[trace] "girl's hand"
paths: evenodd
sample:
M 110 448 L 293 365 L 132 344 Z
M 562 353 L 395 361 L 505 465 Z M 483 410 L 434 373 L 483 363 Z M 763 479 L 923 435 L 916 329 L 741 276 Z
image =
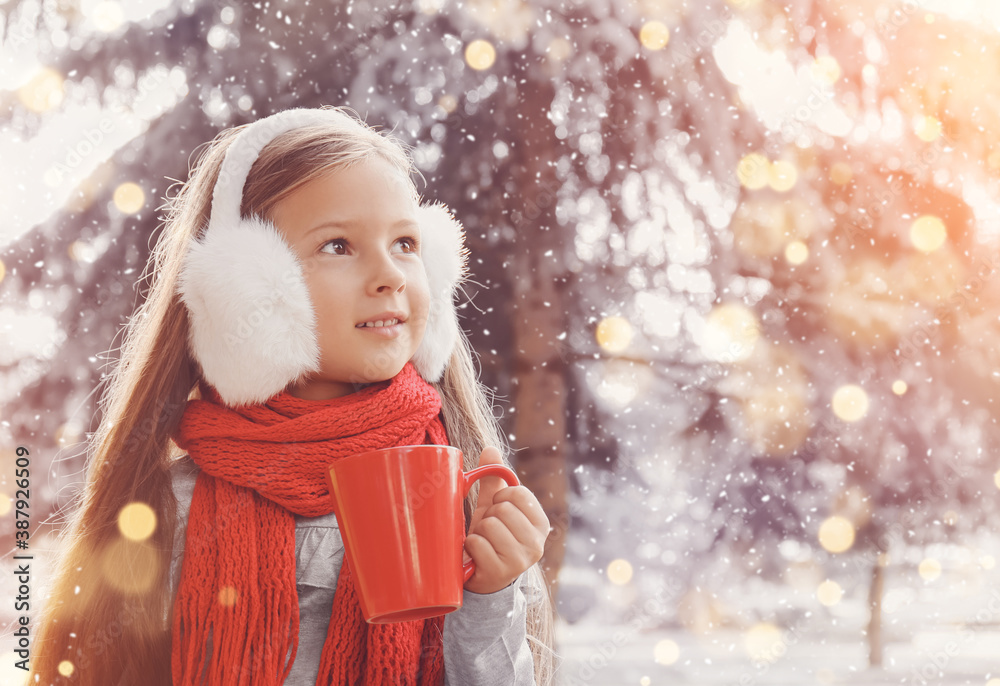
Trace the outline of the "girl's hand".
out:
M 522 573 L 541 559 L 550 527 L 549 521 L 534 494 L 525 486 L 507 486 L 500 477 L 487 476 L 479 480 L 480 488 L 476 510 L 473 514 L 465 544 L 465 561 L 471 556 L 476 566 L 475 572 L 464 586 L 467 590 L 482 594 L 492 593 L 507 587 Z M 478 465 L 503 464 L 499 450 L 491 447 L 482 451 Z

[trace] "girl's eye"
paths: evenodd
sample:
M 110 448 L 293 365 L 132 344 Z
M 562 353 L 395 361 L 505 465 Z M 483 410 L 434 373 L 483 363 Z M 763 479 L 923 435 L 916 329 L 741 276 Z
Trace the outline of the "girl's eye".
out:
M 346 254 L 347 248 L 347 242 L 343 239 L 336 239 L 325 242 L 320 250 L 331 254 L 342 255 Z M 333 246 L 332 252 L 325 249 L 329 246 Z
M 418 243 L 416 239 L 412 237 L 408 236 L 406 237 L 398 238 L 397 242 L 403 246 L 403 252 L 408 253 L 413 253 L 417 252 L 418 248 Z

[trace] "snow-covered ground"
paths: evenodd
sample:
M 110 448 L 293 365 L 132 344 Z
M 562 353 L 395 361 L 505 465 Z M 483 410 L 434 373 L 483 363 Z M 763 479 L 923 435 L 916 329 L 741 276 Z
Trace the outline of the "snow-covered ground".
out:
M 615 636 L 619 628 L 583 620 L 573 626 L 559 620 L 556 626 L 557 651 L 563 660 L 558 672 L 564 686 L 588 684 L 604 686 L 683 686 L 687 684 L 705 686 L 789 686 L 841 684 L 984 685 L 1000 675 L 1000 631 L 980 629 L 964 635 L 958 628 L 920 631 L 909 642 L 892 642 L 885 646 L 883 669 L 868 668 L 867 647 L 862 635 L 840 629 L 827 633 L 808 630 L 783 643 L 774 651 L 773 660 L 751 660 L 746 650 L 746 632 L 723 628 L 707 636 L 696 636 L 681 628 L 651 630 Z M 672 665 L 659 664 L 655 659 L 658 644 L 667 659 L 677 655 Z

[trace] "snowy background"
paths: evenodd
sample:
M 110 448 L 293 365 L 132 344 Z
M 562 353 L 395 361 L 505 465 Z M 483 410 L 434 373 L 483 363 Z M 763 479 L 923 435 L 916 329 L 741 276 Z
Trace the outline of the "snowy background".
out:
M 543 502 L 554 528 L 543 561 L 556 603 L 560 677 L 564 684 L 1000 684 L 999 460 L 995 397 L 1000 389 L 1000 40 L 1000 5 L 992 0 L 503 0 L 384 2 L 9 0 L 0 4 L 0 504 L 3 570 L 13 568 L 16 446 L 31 449 L 33 593 L 41 595 L 67 506 L 82 486 L 87 436 L 98 427 L 100 383 L 115 362 L 121 327 L 144 293 L 140 278 L 170 186 L 185 179 L 195 150 L 223 129 L 293 106 L 345 105 L 412 146 L 424 195 L 446 202 L 467 227 L 474 281 L 461 312 L 488 385 L 495 389 L 519 474 Z M 0 574 L 0 683 L 17 683 L 11 637 L 13 575 Z

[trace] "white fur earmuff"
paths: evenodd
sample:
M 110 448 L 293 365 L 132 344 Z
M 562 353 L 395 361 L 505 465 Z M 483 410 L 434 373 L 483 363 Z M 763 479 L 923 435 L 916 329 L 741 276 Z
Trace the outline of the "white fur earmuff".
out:
M 246 176 L 262 148 L 280 133 L 305 125 L 332 121 L 347 128 L 359 129 L 362 125 L 336 109 L 295 109 L 280 112 L 250 124 L 230 143 L 215 186 L 210 219 L 201 241 L 193 241 L 184 259 L 178 281 L 178 292 L 189 312 L 189 346 L 207 382 L 213 386 L 228 406 L 261 403 L 308 374 L 319 370 L 320 353 L 316 333 L 316 319 L 299 259 L 272 223 L 257 216 L 242 219 L 239 213 Z M 454 301 L 455 289 L 465 275 L 467 260 L 463 229 L 444 204 L 434 203 L 417 206 L 417 221 L 421 230 L 421 254 L 430 290 L 430 309 L 424 336 L 411 362 L 426 381 L 439 381 L 460 335 Z

